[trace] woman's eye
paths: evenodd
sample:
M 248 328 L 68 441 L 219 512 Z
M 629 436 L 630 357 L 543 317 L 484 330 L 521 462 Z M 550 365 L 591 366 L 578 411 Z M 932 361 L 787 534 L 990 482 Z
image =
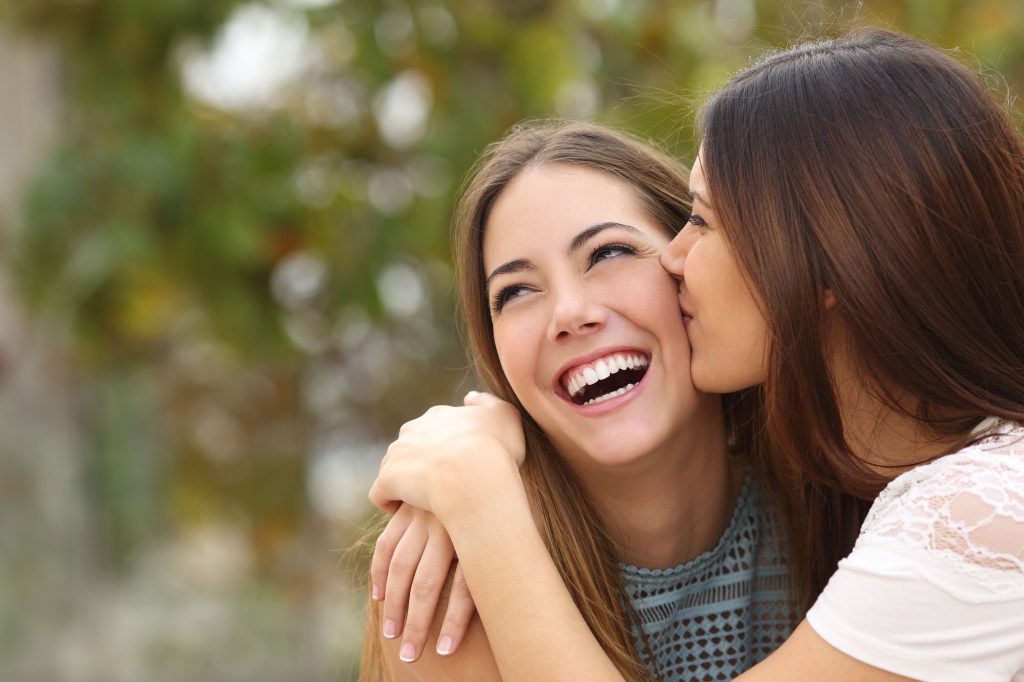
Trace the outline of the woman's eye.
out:
M 708 226 L 706 222 L 703 217 L 698 214 L 691 214 L 687 222 L 692 225 L 696 227 L 699 231 L 703 232 Z
M 493 297 L 491 307 L 493 313 L 498 314 L 510 300 L 520 297 L 529 291 L 527 288 L 521 285 L 510 285 L 499 290 Z
M 592 253 L 590 260 L 591 267 L 598 262 L 624 255 L 631 255 L 636 253 L 636 249 L 625 244 L 615 243 L 597 247 Z

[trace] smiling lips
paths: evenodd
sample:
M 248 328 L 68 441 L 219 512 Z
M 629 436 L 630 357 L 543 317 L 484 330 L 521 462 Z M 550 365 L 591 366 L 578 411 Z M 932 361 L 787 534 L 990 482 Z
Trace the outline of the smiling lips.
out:
M 567 392 L 572 402 L 578 405 L 589 405 L 605 401 L 623 394 L 635 387 L 645 375 L 650 363 L 649 357 L 642 353 L 633 351 L 611 353 L 592 362 L 573 367 L 563 373 L 560 382 Z

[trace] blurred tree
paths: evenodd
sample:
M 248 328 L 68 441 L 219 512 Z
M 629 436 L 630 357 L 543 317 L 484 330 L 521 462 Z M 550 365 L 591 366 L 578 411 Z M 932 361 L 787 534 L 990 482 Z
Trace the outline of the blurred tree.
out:
M 397 425 L 436 401 L 454 401 L 467 386 L 464 358 L 455 334 L 447 227 L 455 188 L 483 147 L 523 117 L 596 118 L 652 137 L 685 159 L 693 158 L 691 112 L 703 94 L 764 49 L 857 22 L 894 26 L 971 52 L 1011 95 L 1024 72 L 1024 6 L 1012 0 L 875 0 L 867 3 L 837 0 L 516 0 L 283 0 L 243 3 L 238 0 L 23 0 L 0 8 L 11 25 L 55 43 L 61 51 L 67 107 L 61 143 L 30 191 L 10 256 L 24 299 L 44 326 L 69 347 L 83 423 L 92 436 L 86 460 L 97 540 L 112 565 L 121 566 L 167 530 L 227 518 L 242 521 L 262 575 L 285 600 L 315 594 L 317 575 L 301 563 L 310 543 L 343 544 L 355 532 L 345 522 L 365 509 L 354 462 L 370 462 Z

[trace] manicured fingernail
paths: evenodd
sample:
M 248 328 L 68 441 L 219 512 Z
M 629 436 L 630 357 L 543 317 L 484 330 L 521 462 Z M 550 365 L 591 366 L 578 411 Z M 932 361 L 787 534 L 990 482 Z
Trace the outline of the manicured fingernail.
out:
M 416 658 L 416 650 L 413 644 L 408 642 L 402 644 L 400 651 L 400 659 L 404 662 L 413 662 Z
M 474 398 L 478 395 L 478 391 L 472 390 L 466 393 L 465 399 L 470 399 Z
M 389 619 L 385 619 L 383 626 L 383 633 L 384 637 L 391 639 L 397 637 L 398 633 L 398 629 L 397 624 L 395 621 Z
M 453 637 L 446 635 L 440 639 L 436 649 L 437 653 L 440 655 L 446 656 L 451 654 L 453 649 Z
M 375 584 L 372 585 L 371 596 L 372 599 L 378 601 L 380 600 L 380 588 Z

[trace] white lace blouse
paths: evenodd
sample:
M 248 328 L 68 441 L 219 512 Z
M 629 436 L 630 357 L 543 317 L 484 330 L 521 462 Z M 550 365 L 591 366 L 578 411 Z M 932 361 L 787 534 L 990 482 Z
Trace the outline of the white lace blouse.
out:
M 988 435 L 973 445 L 905 473 L 891 481 L 873 504 L 856 544 L 807 615 L 811 627 L 832 646 L 857 659 L 890 672 L 926 681 L 1024 682 L 1024 425 L 991 419 L 982 423 L 976 432 Z

